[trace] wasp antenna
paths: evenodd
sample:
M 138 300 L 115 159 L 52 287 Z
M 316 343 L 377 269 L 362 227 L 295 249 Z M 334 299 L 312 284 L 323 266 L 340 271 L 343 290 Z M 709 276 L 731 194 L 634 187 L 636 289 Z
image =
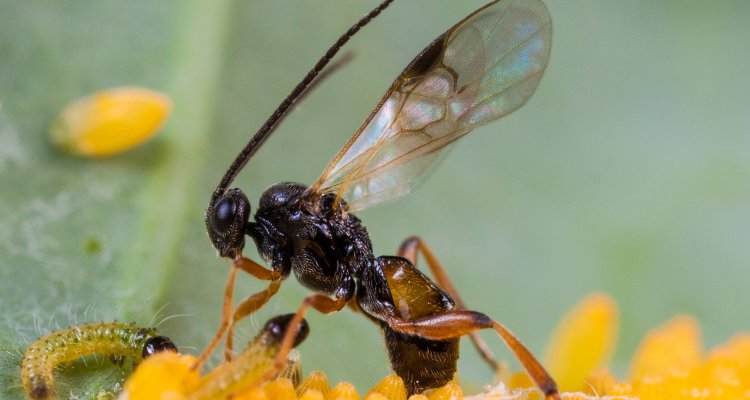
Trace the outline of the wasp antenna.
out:
M 334 43 L 324 55 L 283 101 L 240 152 L 222 178 L 213 195 L 213 200 L 219 197 L 227 188 L 257 150 L 270 135 L 281 119 L 298 98 L 302 95 L 312 82 L 347 42 L 355 34 L 388 7 L 393 0 L 385 0 L 356 23 Z

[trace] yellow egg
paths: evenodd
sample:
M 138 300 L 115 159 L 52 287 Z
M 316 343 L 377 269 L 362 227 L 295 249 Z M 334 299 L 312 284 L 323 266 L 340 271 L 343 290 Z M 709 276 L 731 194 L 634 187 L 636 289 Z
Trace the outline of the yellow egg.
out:
M 51 138 L 56 145 L 68 152 L 78 155 L 90 157 L 107 156 L 128 150 L 150 139 L 163 125 L 171 111 L 171 100 L 164 94 L 146 89 L 134 87 L 123 87 L 98 92 L 92 95 L 78 100 L 66 107 L 53 123 L 51 129 Z

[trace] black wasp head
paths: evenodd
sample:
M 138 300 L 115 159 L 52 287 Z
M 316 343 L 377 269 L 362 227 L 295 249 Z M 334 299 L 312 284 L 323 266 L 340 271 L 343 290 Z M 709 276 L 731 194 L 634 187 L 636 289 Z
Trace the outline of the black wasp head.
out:
M 154 354 L 166 351 L 170 351 L 177 352 L 177 349 L 175 345 L 172 340 L 164 336 L 156 336 L 148 339 L 145 343 L 142 350 L 142 358 L 144 359 Z
M 234 258 L 244 246 L 245 228 L 250 216 L 251 208 L 249 201 L 246 196 L 240 189 L 235 188 L 229 190 L 213 199 L 206 212 L 206 225 L 209 236 L 214 246 L 222 257 Z
M 262 331 L 263 332 L 270 334 L 274 341 L 280 342 L 283 338 L 288 328 L 291 321 L 295 314 L 287 314 L 283 315 L 277 316 L 267 321 Z M 297 330 L 295 339 L 293 345 L 295 347 L 305 340 L 309 332 L 309 326 L 306 320 L 302 319 L 300 324 Z

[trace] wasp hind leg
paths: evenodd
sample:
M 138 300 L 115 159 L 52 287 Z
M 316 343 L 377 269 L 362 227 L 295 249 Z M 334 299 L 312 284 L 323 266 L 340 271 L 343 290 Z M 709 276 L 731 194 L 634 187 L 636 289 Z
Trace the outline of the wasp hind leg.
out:
M 462 310 L 455 310 L 437 314 L 426 317 L 407 320 L 396 317 L 391 317 L 386 321 L 390 328 L 398 332 L 413 335 L 432 340 L 448 340 L 471 334 L 482 329 L 494 329 L 521 363 L 547 400 L 560 400 L 560 396 L 555 382 L 552 378 L 531 353 L 506 327 L 482 313 L 476 311 Z
M 456 310 L 463 310 L 467 309 L 463 301 L 444 268 L 430 248 L 419 236 L 411 236 L 402 242 L 398 252 L 398 256 L 405 258 L 411 262 L 417 268 L 417 262 L 418 254 L 421 253 L 427 264 L 438 285 L 452 297 L 456 305 Z M 490 366 L 497 375 L 503 371 L 503 365 L 499 363 L 484 340 L 479 335 L 477 331 L 470 334 L 470 339 L 480 355 Z

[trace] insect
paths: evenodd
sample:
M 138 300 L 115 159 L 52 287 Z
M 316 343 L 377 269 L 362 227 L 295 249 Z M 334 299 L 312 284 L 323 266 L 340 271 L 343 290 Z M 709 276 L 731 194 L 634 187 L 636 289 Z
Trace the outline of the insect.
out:
M 288 355 L 286 365 L 275 369 L 275 358 L 279 350 L 281 343 L 294 314 L 272 317 L 242 352 L 231 361 L 220 365 L 202 377 L 189 367 L 196 359 L 191 355 L 163 354 L 144 361 L 125 384 L 122 398 L 133 400 L 161 398 L 177 398 L 193 400 L 207 400 L 240 397 L 277 377 L 289 378 L 293 381 L 301 375 L 298 356 Z M 304 318 L 297 326 L 293 346 L 303 342 L 310 331 Z
M 175 344 L 168 337 L 158 336 L 155 328 L 142 328 L 132 323 L 110 322 L 100 322 L 76 326 L 51 333 L 42 337 L 28 347 L 24 355 L 21 368 L 22 380 L 25 391 L 30 398 L 36 400 L 56 399 L 53 371 L 55 367 L 77 360 L 81 357 L 96 354 L 108 355 L 114 363 L 121 365 L 127 356 L 136 363 L 153 354 L 164 351 L 177 351 Z
M 258 334 L 238 356 L 233 358 L 231 362 L 220 365 L 203 377 L 197 386 L 192 391 L 190 399 L 204 399 L 227 398 L 233 393 L 237 393 L 248 388 L 257 387 L 260 383 L 272 380 L 279 372 L 283 376 L 298 376 L 299 362 L 287 364 L 283 370 L 273 368 L 275 357 L 279 350 L 283 337 L 289 326 L 294 314 L 288 314 L 275 317 L 269 320 Z M 309 332 L 308 323 L 303 319 L 295 330 L 293 348 L 305 340 Z
M 551 45 L 551 21 L 545 5 L 539 0 L 495 0 L 466 17 L 426 47 L 396 79 L 372 113 L 312 185 L 284 182 L 271 186 L 262 194 L 252 221 L 250 202 L 242 190 L 228 186 L 269 136 L 278 122 L 350 37 L 379 14 L 393 0 L 386 0 L 353 26 L 328 51 L 244 147 L 224 175 L 211 198 L 205 217 L 208 234 L 219 255 L 233 260 L 226 287 L 221 325 L 195 366 L 200 366 L 228 330 L 225 357 L 230 358 L 234 324 L 262 307 L 277 291 L 281 281 L 293 272 L 300 282 L 315 292 L 305 298 L 294 320 L 300 320 L 310 306 L 323 314 L 338 311 L 351 302 L 382 328 L 393 369 L 406 381 L 410 394 L 441 385 L 451 379 L 456 369 L 459 338 L 468 334 L 488 364 L 496 365 L 493 356 L 475 332 L 481 329 L 494 329 L 509 346 L 548 398 L 559 398 L 555 383 L 529 352 L 504 326 L 482 313 L 468 310 L 432 251 L 419 237 L 405 240 L 397 256 L 375 257 L 366 228 L 354 213 L 365 208 L 404 196 L 417 186 L 442 157 L 449 145 L 479 126 L 511 113 L 525 103 L 535 90 L 546 67 Z M 239 269 L 269 283 L 267 288 L 246 298 L 232 311 L 233 284 Z M 270 270 L 243 255 L 246 235 L 253 239 L 262 258 L 270 264 Z M 416 260 L 421 252 L 436 279 L 436 283 L 416 268 Z M 289 335 L 279 354 L 279 363 L 292 340 Z

